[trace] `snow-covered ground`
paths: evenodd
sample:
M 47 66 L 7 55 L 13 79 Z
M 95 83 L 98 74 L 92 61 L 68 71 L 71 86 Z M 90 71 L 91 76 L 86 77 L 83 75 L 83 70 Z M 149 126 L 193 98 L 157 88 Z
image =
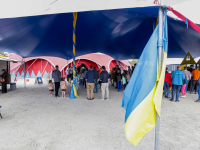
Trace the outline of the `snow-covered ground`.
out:
M 0 105 L 2 105 L 1 112 L 4 118 L 0 120 L 0 150 L 154 150 L 154 141 L 155 129 L 151 130 L 141 141 L 136 147 L 129 143 L 124 134 L 124 120 L 125 110 L 121 106 L 122 92 L 118 92 L 112 87 L 110 87 L 110 101 L 100 101 L 99 99 L 101 96 L 100 92 L 95 95 L 95 99 L 91 101 L 86 100 L 86 90 L 82 89 L 78 91 L 80 97 L 74 100 L 60 98 L 50 97 L 47 84 L 41 85 L 33 85 L 35 79 L 31 79 L 31 82 L 27 83 L 27 88 L 23 88 L 23 80 L 21 79 L 17 81 L 17 90 L 8 92 L 7 94 L 0 94 Z M 179 103 L 171 102 L 167 99 L 163 98 L 162 107 L 160 135 L 160 150 L 200 150 L 200 103 L 193 102 L 197 99 L 197 95 L 193 94 L 194 95 L 187 95 L 187 98 L 181 99 Z M 69 93 L 69 88 L 66 92 Z

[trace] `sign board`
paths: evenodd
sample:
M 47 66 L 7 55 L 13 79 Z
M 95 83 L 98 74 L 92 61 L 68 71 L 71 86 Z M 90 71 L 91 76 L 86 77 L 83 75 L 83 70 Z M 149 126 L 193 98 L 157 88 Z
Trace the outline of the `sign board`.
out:
M 37 77 L 36 76 L 34 85 L 39 84 L 43 84 L 43 82 L 42 77 Z

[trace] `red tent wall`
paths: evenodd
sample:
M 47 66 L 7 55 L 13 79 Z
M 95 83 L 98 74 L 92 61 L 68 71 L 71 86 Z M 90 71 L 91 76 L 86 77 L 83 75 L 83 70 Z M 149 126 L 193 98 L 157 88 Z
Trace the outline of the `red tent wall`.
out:
M 110 69 L 113 69 L 111 68 L 116 67 L 117 63 L 115 60 L 113 60 L 111 61 L 109 67 L 110 65 Z
M 53 69 L 54 71 L 54 68 L 51 63 L 46 60 L 42 59 L 35 59 L 28 61 L 25 63 L 25 67 L 26 75 L 27 77 L 27 71 L 31 77 L 35 77 L 33 76 L 31 76 L 32 72 L 32 70 L 36 78 L 36 76 L 39 74 L 37 73 L 42 74 L 43 77 L 46 71 L 47 74 L 50 74 Z M 22 75 L 22 70 L 24 73 L 24 65 L 21 65 L 19 69 L 18 70 L 18 71 L 20 75 L 21 77 Z
M 80 59 L 75 61 L 76 65 L 76 69 L 77 68 L 82 64 L 84 64 L 88 69 L 90 65 L 93 65 L 91 66 L 96 67 L 97 70 L 100 69 L 101 66 L 100 66 L 96 63 L 92 61 L 84 59 Z M 73 64 L 73 62 L 70 63 L 65 67 L 64 68 L 62 71 L 62 76 L 66 77 L 67 75 L 66 74 L 66 70 L 68 66 L 72 66 Z
M 121 70 L 127 70 L 127 65 L 120 61 L 118 61 L 118 65 L 120 66 Z

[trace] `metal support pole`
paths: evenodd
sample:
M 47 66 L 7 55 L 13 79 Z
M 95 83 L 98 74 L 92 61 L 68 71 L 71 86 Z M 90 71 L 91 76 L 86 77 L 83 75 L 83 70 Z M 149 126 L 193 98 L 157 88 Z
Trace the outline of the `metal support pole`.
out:
M 24 88 L 26 88 L 26 79 L 25 66 L 25 58 L 23 58 L 24 68 Z
M 163 8 L 162 5 L 159 9 L 159 43 L 158 58 L 158 63 L 159 71 L 159 75 L 161 74 L 163 55 L 163 47 L 162 43 L 163 39 Z M 155 150 L 159 150 L 159 140 L 160 124 L 160 118 L 158 114 L 156 112 L 156 121 L 155 136 Z
M 41 79 L 42 77 L 42 72 L 43 74 L 42 65 L 42 58 L 41 61 Z

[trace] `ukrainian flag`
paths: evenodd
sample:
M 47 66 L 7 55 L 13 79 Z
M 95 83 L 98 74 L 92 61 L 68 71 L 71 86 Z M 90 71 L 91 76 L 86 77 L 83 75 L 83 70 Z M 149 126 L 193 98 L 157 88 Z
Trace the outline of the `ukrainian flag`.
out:
M 127 138 L 132 144 L 137 145 L 144 135 L 148 132 L 155 126 L 156 122 L 156 111 L 160 117 L 161 100 L 162 98 L 164 80 L 166 63 L 168 44 L 167 39 L 167 18 L 165 12 L 164 20 L 163 25 L 164 23 L 163 44 L 163 59 L 161 73 L 159 78 L 158 67 L 158 25 L 155 29 L 150 39 L 145 47 L 132 76 L 131 79 L 124 92 L 122 103 L 122 107 L 126 110 L 125 121 L 125 133 Z

